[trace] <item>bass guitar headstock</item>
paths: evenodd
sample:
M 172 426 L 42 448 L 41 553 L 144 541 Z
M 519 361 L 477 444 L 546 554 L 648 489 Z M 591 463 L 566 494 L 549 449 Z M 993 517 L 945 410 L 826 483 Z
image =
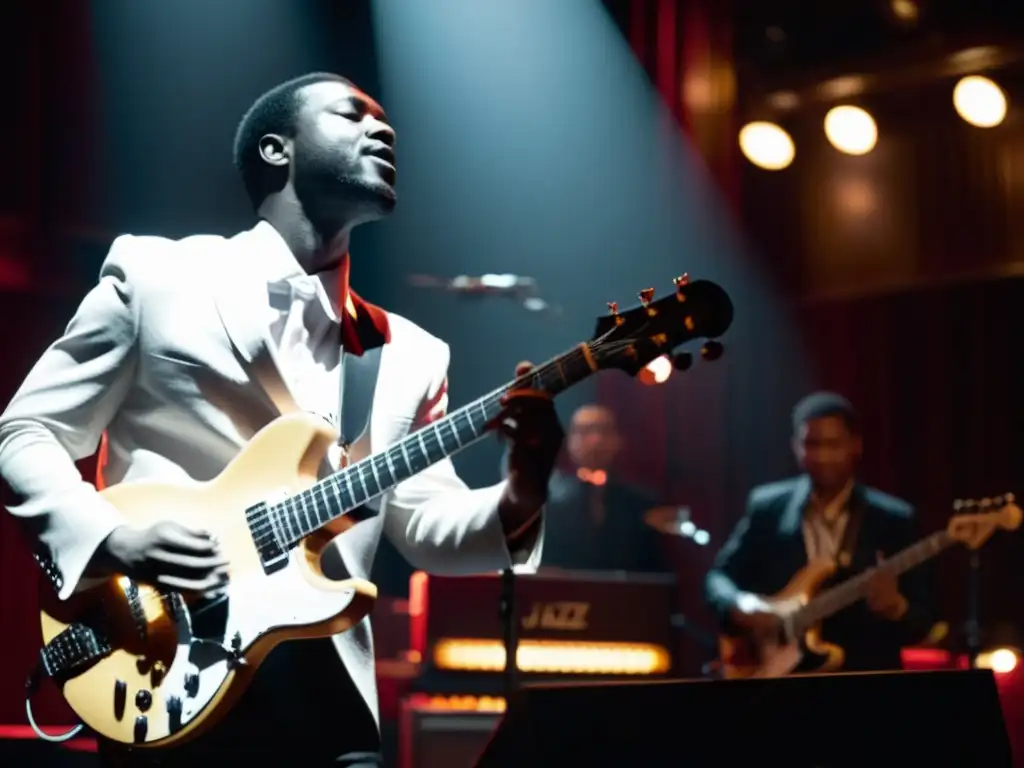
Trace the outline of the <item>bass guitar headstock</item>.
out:
M 1014 530 L 1019 527 L 1024 517 L 1020 508 L 1015 503 L 1015 496 L 1009 493 L 1002 496 L 977 500 L 957 500 L 954 504 L 954 515 L 948 523 L 947 532 L 950 537 L 971 549 L 978 549 L 998 530 Z

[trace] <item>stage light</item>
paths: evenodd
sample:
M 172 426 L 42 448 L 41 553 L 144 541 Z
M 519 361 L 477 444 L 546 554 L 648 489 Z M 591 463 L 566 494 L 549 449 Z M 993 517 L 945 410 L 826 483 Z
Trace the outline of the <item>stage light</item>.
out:
M 739 142 L 741 150 L 750 162 L 759 167 L 768 170 L 780 170 L 789 166 L 795 157 L 795 145 L 788 133 L 778 125 L 768 122 L 751 122 L 744 126 L 739 132 Z
M 644 385 L 650 385 L 661 384 L 668 380 L 672 373 L 673 367 L 671 360 L 666 356 L 661 356 L 650 362 L 640 371 L 638 378 Z
M 975 668 L 990 669 L 997 675 L 1005 675 L 1014 671 L 1019 663 L 1019 654 L 1015 649 L 1008 647 L 999 647 L 978 654 L 975 664 Z
M 912 0 L 891 0 L 890 6 L 894 15 L 902 21 L 915 21 L 919 15 L 919 9 L 917 3 Z
M 969 76 L 961 79 L 953 90 L 953 102 L 957 113 L 967 122 L 978 127 L 994 127 L 1004 120 L 1007 110 L 1007 99 L 1001 88 L 990 79 L 979 76 Z
M 845 105 L 831 108 L 824 119 L 824 128 L 826 136 L 832 145 L 841 152 L 853 155 L 862 155 L 871 151 L 876 146 L 878 133 L 875 121 L 867 111 L 855 106 Z

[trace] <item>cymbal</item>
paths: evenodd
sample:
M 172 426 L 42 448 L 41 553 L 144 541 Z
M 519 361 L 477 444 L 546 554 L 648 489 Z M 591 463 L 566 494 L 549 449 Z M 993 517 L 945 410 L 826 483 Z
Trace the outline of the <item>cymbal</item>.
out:
M 662 534 L 689 539 L 702 546 L 708 543 L 710 539 L 709 534 L 694 524 L 691 519 L 691 511 L 689 507 L 683 506 L 660 506 L 648 510 L 644 515 L 644 523 Z

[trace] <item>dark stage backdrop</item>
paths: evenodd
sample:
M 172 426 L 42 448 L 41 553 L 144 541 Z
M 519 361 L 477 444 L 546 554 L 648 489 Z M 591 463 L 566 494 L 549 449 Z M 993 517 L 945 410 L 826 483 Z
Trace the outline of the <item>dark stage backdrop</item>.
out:
M 813 388 L 832 388 L 851 398 L 863 416 L 866 442 L 864 480 L 916 505 L 921 536 L 946 526 L 954 499 L 1023 491 L 1021 449 L 1017 444 L 1024 418 L 1019 358 L 1024 322 L 1016 309 L 1024 304 L 1024 280 L 935 281 L 933 271 L 923 269 L 917 279 L 903 281 L 897 290 L 867 298 L 843 298 L 840 291 L 829 291 L 830 300 L 797 306 L 792 338 L 786 338 L 789 314 L 767 306 L 763 295 L 773 283 L 758 288 L 739 282 L 731 287 L 738 316 L 726 339 L 726 356 L 720 363 L 674 377 L 664 386 L 648 388 L 612 375 L 600 379 L 600 398 L 620 414 L 630 449 L 619 470 L 674 503 L 688 504 L 713 538 L 707 549 L 675 543 L 681 588 L 680 609 L 695 621 L 711 627 L 700 596 L 700 583 L 712 557 L 742 513 L 744 499 L 752 485 L 797 472 L 789 450 L 789 411 L 797 398 Z M 669 109 L 707 161 L 707 169 L 753 238 L 751 270 L 757 259 L 790 295 L 819 286 L 807 277 L 825 255 L 810 247 L 826 242 L 800 237 L 801 216 L 771 220 L 801 189 L 814 199 L 813 180 L 801 183 L 817 166 L 793 167 L 794 178 L 745 168 L 734 139 L 739 122 L 730 73 L 734 71 L 728 2 L 629 0 L 623 11 L 634 48 Z M 1024 619 L 1011 585 L 1018 581 L 1024 533 L 998 536 L 985 547 L 982 564 L 984 622 Z M 966 553 L 957 549 L 942 556 L 936 586 L 941 613 L 958 632 L 966 613 Z M 945 240 L 941 264 L 973 264 L 978 255 L 956 238 Z M 927 173 L 919 184 L 928 211 L 943 188 Z M 976 155 L 954 146 L 946 153 L 957 169 Z M 706 83 L 701 98 L 687 98 L 687 82 Z M 1011 257 L 1010 250 L 985 256 L 989 262 Z M 991 236 L 984 242 L 993 249 L 1006 244 Z M 844 231 L 834 230 L 836 243 L 843 243 Z M 688 651 L 698 657 L 697 644 L 690 641 Z
M 38 618 L 37 589 L 40 572 L 14 519 L 5 512 L 0 517 L 0 660 L 0 724 L 25 724 L 24 683 L 41 643 Z M 52 340 L 58 336 L 78 305 L 78 296 L 63 299 L 30 293 L 0 293 L 0 325 L 6 338 L 3 363 L 0 367 L 0 403 L 7 404 L 34 361 Z M 44 685 L 39 695 L 35 710 L 38 719 L 44 723 L 71 723 L 75 721 L 56 692 Z M 93 477 L 95 462 L 89 461 L 79 465 L 85 477 Z M 3 506 L 9 502 L 8 490 L 0 484 Z
M 1024 365 L 1020 352 L 1024 347 L 1024 279 L 1001 280 L 955 284 L 805 307 L 803 324 L 820 368 L 820 384 L 843 392 L 857 404 L 865 429 L 865 479 L 916 504 L 923 534 L 946 525 L 955 498 L 990 496 L 1015 491 L 1024 498 L 1024 452 L 1019 442 L 1024 434 L 1024 398 L 1021 393 Z M 1011 585 L 1019 582 L 1024 539 L 1020 531 L 995 537 L 982 551 L 982 611 L 987 622 L 1011 621 L 1020 626 L 1024 613 Z M 944 555 L 938 570 L 938 588 L 945 615 L 958 622 L 964 617 L 966 601 L 966 555 L 962 549 Z
M 786 443 L 788 408 L 806 385 L 833 386 L 853 398 L 864 415 L 867 444 L 864 478 L 917 504 L 923 530 L 945 525 L 953 497 L 1020 490 L 1021 454 L 1016 442 L 1024 420 L 1018 357 L 1024 322 L 1015 310 L 1024 304 L 1024 280 L 1005 280 L 923 290 L 804 307 L 799 314 L 807 353 L 817 363 L 818 375 L 805 380 L 797 371 L 803 364 L 773 329 L 769 310 L 751 315 L 750 289 L 737 288 L 744 316 L 727 340 L 726 359 L 689 376 L 677 376 L 664 387 L 645 388 L 621 376 L 601 376 L 601 396 L 622 414 L 633 449 L 622 469 L 669 500 L 690 504 L 713 536 L 713 548 L 677 547 L 685 612 L 701 619 L 697 588 L 712 554 L 741 512 L 742 500 L 750 486 L 793 470 Z M 680 100 L 682 63 L 692 72 L 728 70 L 728 20 L 720 17 L 726 7 L 709 1 L 682 4 L 669 0 L 631 0 L 622 4 L 634 47 L 674 113 L 709 159 L 708 168 L 734 206 L 739 202 L 736 146 L 734 121 L 727 78 L 699 105 L 684 108 Z M 36 620 L 36 569 L 15 525 L 6 514 L 0 519 L 0 722 L 25 722 L 21 686 L 39 642 Z M 38 293 L 0 293 L 0 325 L 7 337 L 0 374 L 0 402 L 6 403 L 32 362 L 69 319 L 83 289 L 63 299 Z M 992 541 L 984 557 L 985 611 L 990 618 L 1020 618 L 1019 601 L 999 588 L 1017 583 L 1022 539 L 1016 534 Z M 963 615 L 965 570 L 962 553 L 950 553 L 943 562 L 939 584 L 945 614 L 957 621 Z M 43 721 L 69 722 L 56 696 L 44 694 L 40 707 Z M 0 240 L 0 258 L 8 250 Z

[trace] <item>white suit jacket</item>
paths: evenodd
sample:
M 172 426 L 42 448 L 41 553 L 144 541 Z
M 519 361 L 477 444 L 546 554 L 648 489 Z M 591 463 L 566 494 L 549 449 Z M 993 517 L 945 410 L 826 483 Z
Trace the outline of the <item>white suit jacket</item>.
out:
M 282 403 L 270 393 L 288 391 L 271 350 L 266 318 L 267 279 L 247 266 L 247 257 L 259 244 L 255 229 L 232 237 L 196 236 L 177 241 L 155 237 L 120 236 L 113 243 L 97 284 L 84 299 L 65 332 L 40 358 L 0 419 L 0 473 L 16 494 L 10 512 L 22 521 L 36 544 L 36 554 L 62 599 L 79 589 L 84 570 L 98 546 L 121 521 L 118 512 L 82 479 L 73 462 L 93 454 L 105 429 L 108 443 L 105 483 L 136 480 L 207 480 L 217 475 L 259 429 L 281 413 Z M 507 568 L 512 560 L 496 510 L 503 485 L 470 491 L 446 459 L 403 483 L 377 500 L 380 513 L 353 527 L 335 541 L 336 553 L 350 575 L 367 579 L 381 533 L 385 533 L 414 567 L 441 574 L 479 573 Z M 391 340 L 382 350 L 369 431 L 370 448 L 377 452 L 424 424 L 427 404 L 436 412 L 445 407 L 449 346 L 404 318 L 389 313 Z M 375 717 L 378 713 L 369 620 L 333 640 L 340 656 Z M 543 534 L 529 552 L 515 554 L 516 563 L 531 571 L 539 563 Z

